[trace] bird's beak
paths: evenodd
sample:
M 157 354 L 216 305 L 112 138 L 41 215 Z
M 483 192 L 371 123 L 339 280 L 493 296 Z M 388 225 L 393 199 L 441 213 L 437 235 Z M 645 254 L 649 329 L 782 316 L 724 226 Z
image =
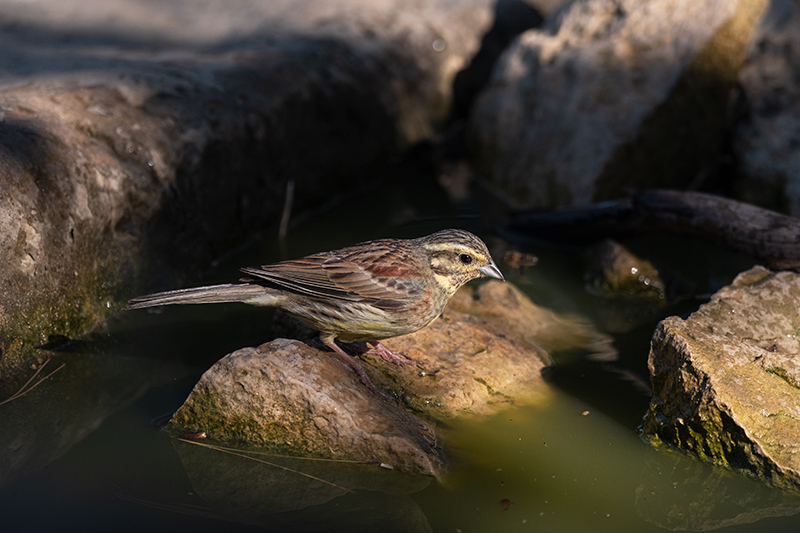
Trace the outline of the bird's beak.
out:
M 483 276 L 495 278 L 500 280 L 505 281 L 503 276 L 496 264 L 491 260 L 490 263 L 478 269 Z

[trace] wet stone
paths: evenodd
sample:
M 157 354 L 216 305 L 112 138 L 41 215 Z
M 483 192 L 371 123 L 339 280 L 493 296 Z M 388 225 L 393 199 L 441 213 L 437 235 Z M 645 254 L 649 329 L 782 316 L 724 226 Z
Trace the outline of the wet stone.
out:
M 376 395 L 364 386 L 349 369 L 333 357 L 295 340 L 277 339 L 256 348 L 244 348 L 224 357 L 203 375 L 184 404 L 173 417 L 169 425 L 177 434 L 193 428 L 204 431 L 211 441 L 255 445 L 276 452 L 330 459 L 353 460 L 379 465 L 385 463 L 407 472 L 435 475 L 439 473 L 444 463 L 442 452 L 438 447 L 433 427 L 403 410 L 392 400 Z
M 738 276 L 731 285 L 717 292 L 710 301 L 686 319 L 670 317 L 661 322 L 653 335 L 648 363 L 653 390 L 653 397 L 641 428 L 643 435 L 655 444 L 663 443 L 680 449 L 711 463 L 754 475 L 776 486 L 800 490 L 800 393 L 796 359 L 800 349 L 796 336 L 800 323 L 800 274 L 785 271 L 773 272 L 761 267 L 754 267 Z
M 610 298 L 616 298 L 636 300 L 645 300 L 653 302 L 663 302 L 665 298 L 665 285 L 656 267 L 648 260 L 638 257 L 618 242 L 608 239 L 590 248 L 587 253 L 587 266 L 585 276 L 587 288 L 591 293 Z

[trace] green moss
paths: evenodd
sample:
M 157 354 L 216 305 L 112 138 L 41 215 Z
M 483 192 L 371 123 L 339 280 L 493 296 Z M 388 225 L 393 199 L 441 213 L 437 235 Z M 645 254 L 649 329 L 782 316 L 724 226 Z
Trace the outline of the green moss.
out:
M 503 394 L 487 383 L 484 379 L 476 377 L 474 380 L 479 383 L 485 387 L 489 396 L 494 397 L 499 396 L 503 396 Z
M 53 336 L 61 336 L 73 339 L 86 334 L 105 322 L 122 308 L 118 293 L 124 283 L 120 276 L 107 271 L 102 274 L 92 271 L 88 265 L 75 273 L 70 282 L 49 287 L 40 291 L 18 288 L 12 292 L 25 295 L 25 301 L 14 309 L 13 315 L 4 317 L 0 342 L 0 376 L 13 371 L 40 355 L 40 348 Z
M 225 409 L 225 398 L 219 394 L 204 388 L 194 390 L 187 401 L 175 414 L 165 428 L 174 436 L 190 432 L 203 431 L 214 440 L 235 444 L 245 444 L 268 448 L 274 451 L 289 453 L 304 453 L 313 448 L 313 443 L 299 436 L 299 432 L 289 430 L 292 426 L 284 421 L 269 423 L 253 418 L 245 413 L 231 416 Z

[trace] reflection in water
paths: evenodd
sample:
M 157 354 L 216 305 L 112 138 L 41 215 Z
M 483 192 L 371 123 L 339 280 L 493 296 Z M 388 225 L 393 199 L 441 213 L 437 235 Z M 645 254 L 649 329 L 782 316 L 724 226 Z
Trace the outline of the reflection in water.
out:
M 167 368 L 175 368 L 174 364 L 148 359 L 115 356 L 110 353 L 95 353 L 84 344 L 79 349 L 53 354 L 52 359 L 40 375 L 47 376 L 55 369 L 61 368 L 37 386 L 26 393 L 12 397 L 19 391 L 34 372 L 17 376 L 0 386 L 0 399 L 14 398 L 0 406 L 0 487 L 22 473 L 35 472 L 57 459 L 92 432 L 112 413 L 139 397 L 152 386 L 169 378 Z
M 757 480 L 705 464 L 676 452 L 664 449 L 657 455 L 649 456 L 636 491 L 636 510 L 647 521 L 673 531 L 710 531 L 734 525 L 753 523 L 767 517 L 790 516 L 800 513 L 800 495 L 771 488 Z
M 390 532 L 399 531 L 420 532 L 431 531 L 427 519 L 417 504 L 407 495 L 424 489 L 434 478 L 423 476 L 413 476 L 383 469 L 378 466 L 349 462 L 296 458 L 261 454 L 257 452 L 212 446 L 202 443 L 174 440 L 173 444 L 182 461 L 194 489 L 207 503 L 220 513 L 241 522 L 266 525 L 279 529 L 281 525 L 292 531 L 308 531 Z

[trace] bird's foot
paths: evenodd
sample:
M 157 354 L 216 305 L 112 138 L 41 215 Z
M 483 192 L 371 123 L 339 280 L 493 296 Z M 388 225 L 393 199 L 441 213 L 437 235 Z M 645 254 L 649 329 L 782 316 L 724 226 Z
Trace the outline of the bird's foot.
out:
M 331 341 L 327 346 L 332 349 L 335 355 L 349 368 L 358 376 L 360 380 L 371 392 L 388 400 L 392 400 L 392 397 L 381 391 L 375 386 L 358 360 L 350 356 L 335 343 L 335 341 Z
M 398 352 L 391 351 L 379 342 L 367 342 L 372 347 L 369 351 L 378 355 L 385 360 L 394 364 L 417 365 L 417 362 L 404 356 Z

